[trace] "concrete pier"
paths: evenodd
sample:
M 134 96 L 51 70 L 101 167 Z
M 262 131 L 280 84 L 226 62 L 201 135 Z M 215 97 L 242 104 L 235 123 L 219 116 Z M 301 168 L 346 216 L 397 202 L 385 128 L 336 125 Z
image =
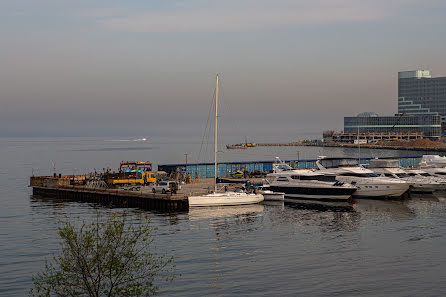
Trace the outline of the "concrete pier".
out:
M 70 185 L 70 176 L 53 177 L 46 176 L 44 177 L 30 177 L 30 185 L 33 189 L 33 195 L 46 196 L 69 200 L 96 203 L 108 206 L 127 207 L 132 207 L 144 209 L 150 209 L 164 211 L 184 211 L 189 209 L 187 194 L 170 194 L 152 193 L 148 191 L 133 191 L 117 189 L 91 188 L 84 186 Z
M 109 189 L 91 189 L 72 186 L 74 187 L 59 187 L 55 188 L 41 187 L 33 187 L 33 194 L 36 195 L 54 197 L 61 199 L 71 200 L 76 201 L 96 203 L 108 206 L 126 207 L 167 211 L 184 211 L 189 209 L 187 196 L 183 195 L 155 194 L 148 194 L 134 191 L 130 191 Z

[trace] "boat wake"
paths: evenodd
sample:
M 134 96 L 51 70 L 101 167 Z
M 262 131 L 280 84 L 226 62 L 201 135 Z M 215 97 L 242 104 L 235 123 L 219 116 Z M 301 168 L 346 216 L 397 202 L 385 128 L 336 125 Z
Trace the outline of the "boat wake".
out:
M 146 142 L 147 140 L 147 138 L 139 138 L 135 139 L 121 139 L 107 140 L 105 141 L 118 142 Z

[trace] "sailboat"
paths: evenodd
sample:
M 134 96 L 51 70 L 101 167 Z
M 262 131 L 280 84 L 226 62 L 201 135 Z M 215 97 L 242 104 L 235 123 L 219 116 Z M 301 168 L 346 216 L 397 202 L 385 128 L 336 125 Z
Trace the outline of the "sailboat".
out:
M 221 192 L 217 192 L 218 163 L 217 158 L 217 149 L 218 141 L 217 137 L 218 127 L 218 97 L 219 77 L 217 73 L 216 78 L 215 106 L 215 119 L 214 142 L 214 163 L 215 167 L 214 176 L 214 192 L 206 195 L 196 196 L 189 196 L 188 198 L 190 207 L 197 206 L 228 206 L 241 205 L 254 204 L 259 203 L 264 200 L 263 195 L 254 193 L 238 192 L 231 191 Z

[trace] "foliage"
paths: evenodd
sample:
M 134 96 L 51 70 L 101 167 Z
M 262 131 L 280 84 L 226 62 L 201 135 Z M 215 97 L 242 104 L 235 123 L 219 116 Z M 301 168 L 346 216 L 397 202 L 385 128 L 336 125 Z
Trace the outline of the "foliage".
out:
M 155 281 L 162 279 L 167 281 L 174 278 L 172 260 L 164 255 L 157 255 L 152 252 L 154 243 L 153 229 L 150 225 L 150 221 L 143 220 L 139 223 L 129 222 L 126 215 L 119 217 L 113 214 L 104 219 L 98 214 L 95 222 L 89 223 L 83 222 L 77 226 L 69 221 L 63 222 L 58 232 L 61 238 L 61 253 L 54 256 L 52 263 L 46 262 L 45 268 L 33 278 L 34 286 L 30 292 L 31 296 L 146 296 L 155 295 L 158 291 Z

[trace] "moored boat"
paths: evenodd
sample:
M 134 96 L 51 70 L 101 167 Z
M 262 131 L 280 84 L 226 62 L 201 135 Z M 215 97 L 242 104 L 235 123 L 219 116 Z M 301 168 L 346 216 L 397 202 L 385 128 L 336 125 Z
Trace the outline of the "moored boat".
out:
M 190 207 L 197 206 L 226 206 L 245 205 L 259 203 L 265 199 L 261 194 L 228 191 L 226 192 L 216 192 L 205 195 L 195 196 L 189 196 L 188 198 Z
M 206 195 L 194 196 L 189 196 L 188 199 L 189 203 L 189 207 L 200 206 L 226 206 L 243 205 L 259 203 L 264 200 L 263 195 L 256 193 L 247 193 L 243 191 L 239 192 L 229 191 L 221 192 L 217 192 L 218 164 L 217 160 L 218 128 L 218 97 L 219 77 L 217 73 L 216 79 L 215 100 L 215 120 L 214 143 L 214 192 Z
M 259 188 L 259 193 L 263 195 L 265 201 L 283 201 L 284 199 L 285 193 L 283 192 L 276 192 L 271 190 L 269 185 L 263 185 L 263 186 Z
M 284 192 L 286 198 L 295 199 L 306 199 L 332 201 L 348 201 L 357 188 L 353 185 L 336 180 L 334 175 L 325 174 L 309 169 L 294 169 L 282 162 L 273 165 L 274 173 L 268 175 L 267 177 L 275 179 L 269 184 L 269 189 L 275 192 Z
M 359 164 L 358 160 L 353 158 L 335 158 L 319 157 L 316 164 L 321 172 L 335 175 L 337 180 L 351 184 L 357 187 L 357 191 L 353 192 L 353 197 L 364 198 L 399 198 L 409 190 L 409 185 L 407 182 L 385 177 L 381 177 L 372 171 L 361 166 Z
M 446 185 L 430 177 L 412 173 L 402 169 L 400 165 L 398 160 L 384 159 L 371 159 L 368 168 L 377 174 L 381 176 L 392 178 L 403 181 L 407 182 L 409 184 L 411 192 L 428 193 L 432 193 L 435 191 L 442 191 L 446 189 Z

